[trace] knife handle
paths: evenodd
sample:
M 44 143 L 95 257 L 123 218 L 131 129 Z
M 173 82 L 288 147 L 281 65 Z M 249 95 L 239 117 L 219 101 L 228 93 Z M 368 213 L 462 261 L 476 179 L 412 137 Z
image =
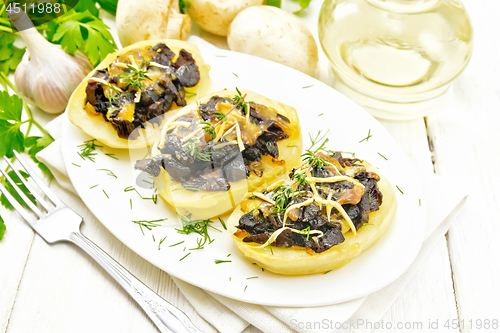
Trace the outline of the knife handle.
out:
M 162 333 L 204 333 L 196 328 L 184 312 L 167 302 L 138 279 L 89 239 L 80 232 L 73 232 L 70 237 L 69 240 L 83 250 L 89 255 L 118 282 L 146 313 Z

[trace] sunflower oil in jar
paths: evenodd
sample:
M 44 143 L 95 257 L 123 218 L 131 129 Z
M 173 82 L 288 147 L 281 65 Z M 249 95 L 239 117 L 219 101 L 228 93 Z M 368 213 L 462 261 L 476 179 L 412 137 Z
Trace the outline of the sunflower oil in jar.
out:
M 376 117 L 388 119 L 412 119 L 427 115 L 437 109 L 444 103 L 446 94 L 452 82 L 466 67 L 470 59 L 472 51 L 472 29 L 468 15 L 459 0 L 326 0 L 321 10 L 319 20 L 319 39 L 325 53 L 331 62 L 336 77 L 335 88 L 339 90 L 363 106 Z

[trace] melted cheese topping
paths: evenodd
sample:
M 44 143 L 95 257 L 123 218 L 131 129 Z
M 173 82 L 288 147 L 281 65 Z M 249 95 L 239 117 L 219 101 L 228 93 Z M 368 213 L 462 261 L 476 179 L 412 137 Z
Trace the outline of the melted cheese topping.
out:
M 292 210 L 309 205 L 315 202 L 319 204 L 319 208 L 322 209 L 322 205 L 324 204 L 326 208 L 328 222 L 330 221 L 331 215 L 331 211 L 334 207 L 340 213 L 350 228 L 344 232 L 348 232 L 351 229 L 355 237 L 358 234 L 355 226 L 351 219 L 340 203 L 331 199 L 333 195 L 333 191 L 330 191 L 326 200 L 318 194 L 315 184 L 318 183 L 348 181 L 355 185 L 364 189 L 365 187 L 358 180 L 345 176 L 337 176 L 324 178 L 312 177 L 306 177 L 306 182 L 310 185 L 313 197 L 299 203 L 291 205 L 287 208 L 283 217 L 283 227 L 275 231 L 264 244 L 257 247 L 261 248 L 273 243 L 284 230 L 290 230 L 297 233 L 301 233 L 303 232 L 286 226 L 286 222 L 288 215 Z M 270 185 L 266 190 L 269 193 L 281 185 L 287 184 L 291 186 L 295 184 L 282 179 Z M 274 205 L 275 203 L 262 193 L 253 193 L 252 195 Z M 320 238 L 323 234 L 321 231 L 311 230 L 310 233 L 320 233 Z M 329 163 L 331 165 L 338 171 L 338 170 L 333 164 Z M 301 167 L 302 172 L 307 168 Z
M 358 180 L 350 178 L 351 177 L 345 176 L 336 176 L 332 177 L 324 178 L 310 177 L 306 177 L 306 181 L 311 184 L 312 183 L 324 183 L 329 182 L 331 183 L 343 181 L 348 181 L 357 186 L 364 188 L 364 184 L 363 186 Z

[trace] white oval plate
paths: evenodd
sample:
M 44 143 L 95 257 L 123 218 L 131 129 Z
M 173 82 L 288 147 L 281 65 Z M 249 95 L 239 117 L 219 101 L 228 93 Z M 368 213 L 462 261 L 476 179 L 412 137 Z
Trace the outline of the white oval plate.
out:
M 239 53 L 203 48 L 202 52 L 206 62 L 211 65 L 212 91 L 236 87 L 248 89 L 293 106 L 298 112 L 302 128 L 305 148 L 309 147 L 309 133 L 329 130 L 329 149 L 355 152 L 357 157 L 365 159 L 378 167 L 394 186 L 398 186 L 404 194 L 397 190 L 398 211 L 390 230 L 377 243 L 340 269 L 325 274 L 291 277 L 272 274 L 249 262 L 234 248 L 229 234 L 216 221 L 213 225 L 223 231 L 210 230 L 210 235 L 216 240 L 201 250 L 188 250 L 197 247 L 197 235 L 181 235 L 174 229 L 179 227 L 176 213 L 159 199 L 157 205 L 151 200 L 142 200 L 135 191 L 125 192 L 125 187 L 134 186 L 145 197 L 152 197 L 153 190 L 138 187 L 148 184 L 136 179 L 138 173 L 131 168 L 135 160 L 144 156 L 130 157 L 128 151 L 106 148 L 96 150 L 95 163 L 80 158 L 77 146 L 91 138 L 65 119 L 62 133 L 62 146 L 65 163 L 71 181 L 86 205 L 108 230 L 127 246 L 148 261 L 175 277 L 206 290 L 234 299 L 255 304 L 279 306 L 317 306 L 338 303 L 358 298 L 381 289 L 399 277 L 409 266 L 416 256 L 422 243 L 425 229 L 425 209 L 419 205 L 422 192 L 410 162 L 393 138 L 378 122 L 359 106 L 332 88 L 302 73 L 276 63 Z M 135 220 L 152 220 L 168 218 L 162 225 L 148 230 L 130 221 Z M 216 259 L 232 261 L 227 263 L 215 264 Z M 110 169 L 117 177 L 110 176 L 107 171 L 97 169 Z M 361 142 L 369 132 L 372 137 Z M 115 154 L 116 161 L 105 153 Z

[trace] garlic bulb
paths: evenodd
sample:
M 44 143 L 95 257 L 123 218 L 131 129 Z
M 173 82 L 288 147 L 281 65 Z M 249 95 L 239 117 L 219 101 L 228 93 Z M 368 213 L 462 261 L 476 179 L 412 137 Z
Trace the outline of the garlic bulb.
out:
M 16 17 L 11 16 L 11 21 L 18 29 L 27 46 L 27 50 L 15 72 L 14 80 L 18 93 L 25 101 L 38 107 L 44 111 L 50 113 L 58 113 L 64 111 L 72 93 L 85 77 L 93 68 L 92 64 L 89 61 L 83 54 L 77 51 L 74 57 L 64 52 L 59 45 L 55 45 L 48 42 L 33 26 L 30 20 L 26 14 L 22 12 L 24 14 Z M 27 25 L 31 27 L 26 29 Z

